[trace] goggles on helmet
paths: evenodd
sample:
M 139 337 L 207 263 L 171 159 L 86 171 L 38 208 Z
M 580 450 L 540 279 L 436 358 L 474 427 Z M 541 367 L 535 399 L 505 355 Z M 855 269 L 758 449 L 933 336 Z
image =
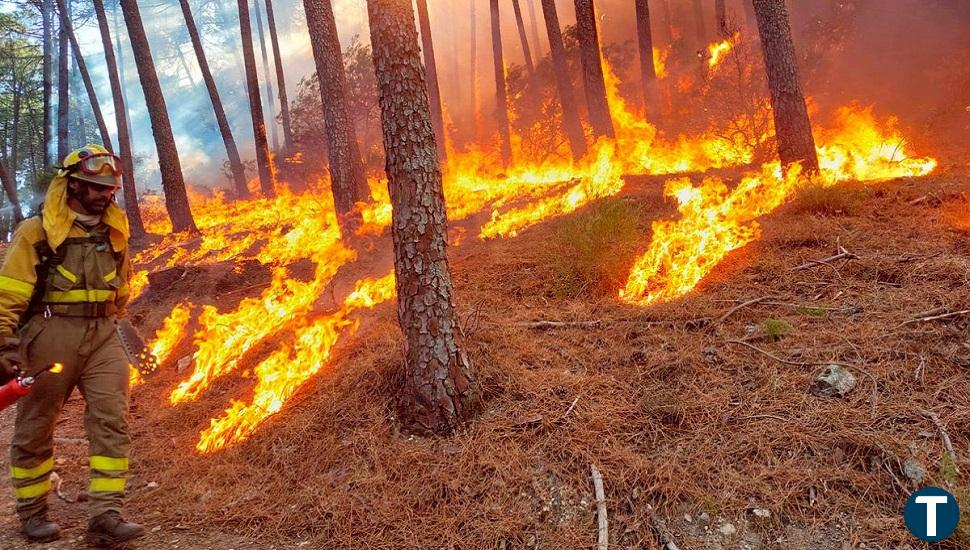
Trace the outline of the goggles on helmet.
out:
M 108 175 L 117 176 L 121 176 L 120 158 L 110 153 L 97 153 L 84 156 L 74 165 L 67 167 L 70 170 L 77 171 L 90 176 Z

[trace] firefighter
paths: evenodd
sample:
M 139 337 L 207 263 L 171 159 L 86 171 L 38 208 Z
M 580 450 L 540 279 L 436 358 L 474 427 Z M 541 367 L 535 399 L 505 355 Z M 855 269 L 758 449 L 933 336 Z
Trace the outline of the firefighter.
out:
M 64 365 L 60 375 L 38 377 L 32 392 L 19 400 L 11 446 L 11 474 L 23 535 L 31 541 L 46 542 L 60 538 L 59 526 L 48 519 L 49 477 L 54 465 L 53 432 L 59 412 L 76 386 L 86 401 L 84 423 L 89 442 L 90 480 L 88 490 L 91 517 L 86 538 L 89 544 L 108 545 L 143 536 L 144 527 L 121 519 L 121 512 L 128 467 L 129 438 L 128 415 L 129 361 L 116 331 L 116 321 L 128 298 L 130 269 L 128 251 L 129 228 L 124 212 L 113 200 L 119 186 L 120 159 L 98 145 L 88 145 L 67 155 L 50 185 L 40 215 L 27 219 L 17 227 L 0 269 L 0 373 L 8 379 L 18 372 L 32 374 L 55 362 Z

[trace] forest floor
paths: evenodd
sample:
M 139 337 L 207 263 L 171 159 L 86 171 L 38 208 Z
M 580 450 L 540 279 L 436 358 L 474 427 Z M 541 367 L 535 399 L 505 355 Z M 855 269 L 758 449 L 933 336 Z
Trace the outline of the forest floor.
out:
M 907 322 L 923 316 L 970 309 L 970 177 L 962 173 L 865 184 L 847 183 L 831 191 L 804 195 L 762 219 L 762 238 L 732 253 L 685 298 L 640 308 L 618 302 L 608 274 L 591 283 L 575 276 L 583 255 L 565 254 L 577 223 L 595 214 L 596 204 L 533 228 L 513 239 L 479 241 L 469 220 L 467 237 L 449 253 L 468 352 L 479 371 L 486 409 L 453 438 L 418 438 L 400 433 L 393 400 L 401 379 L 403 346 L 393 301 L 365 313 L 360 330 L 337 345 L 330 365 L 245 443 L 207 456 L 192 451 L 201 430 L 235 398 L 245 398 L 254 385 L 252 377 L 230 377 L 215 384 L 201 400 L 172 409 L 165 398 L 179 378 L 174 361 L 192 351 L 186 341 L 160 373 L 132 392 L 133 446 L 128 515 L 151 530 L 137 548 L 591 548 L 596 542 L 596 506 L 589 466 L 603 472 L 611 548 L 658 548 L 659 519 L 680 548 L 817 549 L 922 547 L 904 529 L 901 510 L 910 491 L 923 484 L 941 485 L 970 498 L 970 315 Z M 151 334 L 178 300 L 226 305 L 258 293 L 263 271 L 214 266 L 147 293 L 132 306 L 132 315 Z M 661 177 L 631 177 L 616 202 L 636 212 L 637 246 L 618 246 L 611 259 L 621 272 L 649 242 L 651 221 L 676 215 L 674 205 L 663 200 Z M 57 427 L 57 469 L 69 498 L 83 488 L 87 476 L 81 398 L 74 394 Z M 338 272 L 334 295 L 347 292 L 358 277 L 384 274 L 390 264 L 386 237 L 370 255 Z M 858 383 L 845 397 L 816 397 L 809 388 L 829 361 L 846 364 Z M 73 548 L 85 528 L 85 504 L 53 499 L 53 513 L 66 529 L 66 539 L 50 548 Z M 0 521 L 0 547 L 20 548 L 12 513 Z M 834 255 L 842 246 L 858 258 L 793 270 L 802 264 Z M 970 547 L 970 526 L 965 523 L 944 548 Z M 949 433 L 957 458 L 949 459 L 933 414 Z M 0 417 L 7 441 L 13 418 L 10 409 Z M 568 323 L 551 329 L 529 325 L 540 319 Z M 251 367 L 272 345 L 244 357 Z M 13 507 L 8 491 L 0 506 Z

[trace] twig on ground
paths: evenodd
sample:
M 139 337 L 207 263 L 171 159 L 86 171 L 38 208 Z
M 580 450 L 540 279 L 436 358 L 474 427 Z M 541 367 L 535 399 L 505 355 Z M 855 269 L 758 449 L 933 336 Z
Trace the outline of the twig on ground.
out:
M 597 550 L 608 550 L 608 522 L 604 488 L 602 476 L 595 464 L 591 464 L 591 473 L 593 481 L 597 508 L 598 539 Z
M 667 526 L 665 521 L 657 515 L 654 509 L 651 505 L 647 504 L 647 512 L 649 516 L 652 531 L 662 546 L 662 550 L 680 550 L 675 542 L 672 534 Z
M 822 265 L 826 265 L 835 269 L 831 264 L 831 262 L 842 260 L 848 261 L 854 259 L 858 259 L 858 256 L 841 247 L 839 247 L 840 252 L 838 254 L 818 260 L 810 260 L 796 267 L 790 269 L 789 271 L 796 271 L 808 269 Z
M 583 321 L 566 321 L 544 320 L 515 323 L 512 326 L 524 327 L 539 330 L 553 329 L 557 328 L 590 327 L 599 326 L 606 323 L 614 323 L 631 322 L 641 326 L 650 327 L 668 327 L 675 328 L 681 326 L 688 329 L 694 329 L 706 326 L 712 321 L 711 318 L 701 318 L 682 320 L 658 321 L 644 321 L 639 318 L 627 318 L 602 319 Z
M 603 320 L 579 321 L 557 321 L 543 320 L 533 322 L 517 323 L 516 326 L 523 326 L 536 329 L 545 329 L 571 327 L 582 327 L 597 326 L 603 323 Z
M 950 318 L 970 314 L 970 308 L 965 310 L 957 311 L 944 314 L 913 318 L 903 322 L 897 326 L 900 327 L 915 323 L 926 322 Z
M 725 340 L 726 343 L 730 343 L 747 347 L 772 359 L 780 363 L 793 366 L 813 366 L 836 365 L 842 366 L 848 368 L 854 368 L 854 366 L 832 361 L 814 362 L 807 362 L 793 361 L 781 358 L 771 353 L 761 349 L 753 345 L 741 340 Z
M 762 296 L 742 303 L 735 306 L 728 311 L 712 323 L 712 325 L 717 325 L 723 322 L 732 315 L 743 308 L 762 302 L 771 298 L 770 296 Z
M 562 419 L 565 419 L 573 410 L 577 404 L 579 399 L 578 395 L 572 402 L 565 412 L 562 417 Z
M 63 479 L 55 472 L 50 473 L 50 481 L 53 487 L 54 491 L 58 498 L 66 502 L 71 503 L 76 503 L 78 499 L 77 497 L 72 498 L 65 495 L 62 491 Z
M 235 289 L 228 291 L 218 295 L 220 297 L 232 295 L 252 290 L 265 288 L 271 286 L 272 282 L 267 282 Z
M 940 432 L 943 442 L 945 448 L 953 465 L 954 469 L 959 473 L 959 470 L 956 465 L 957 456 L 948 432 L 946 428 L 938 416 L 931 411 L 925 410 L 921 411 L 921 413 L 928 418 L 933 421 Z

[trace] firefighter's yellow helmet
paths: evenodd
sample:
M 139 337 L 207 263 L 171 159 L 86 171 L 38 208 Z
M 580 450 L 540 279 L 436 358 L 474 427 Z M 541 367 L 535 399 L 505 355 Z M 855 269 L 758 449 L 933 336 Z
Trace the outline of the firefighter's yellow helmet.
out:
M 97 184 L 119 188 L 121 184 L 120 178 L 121 174 L 121 160 L 102 146 L 97 144 L 89 144 L 81 148 L 73 151 L 64 157 L 61 166 L 61 175 Z

